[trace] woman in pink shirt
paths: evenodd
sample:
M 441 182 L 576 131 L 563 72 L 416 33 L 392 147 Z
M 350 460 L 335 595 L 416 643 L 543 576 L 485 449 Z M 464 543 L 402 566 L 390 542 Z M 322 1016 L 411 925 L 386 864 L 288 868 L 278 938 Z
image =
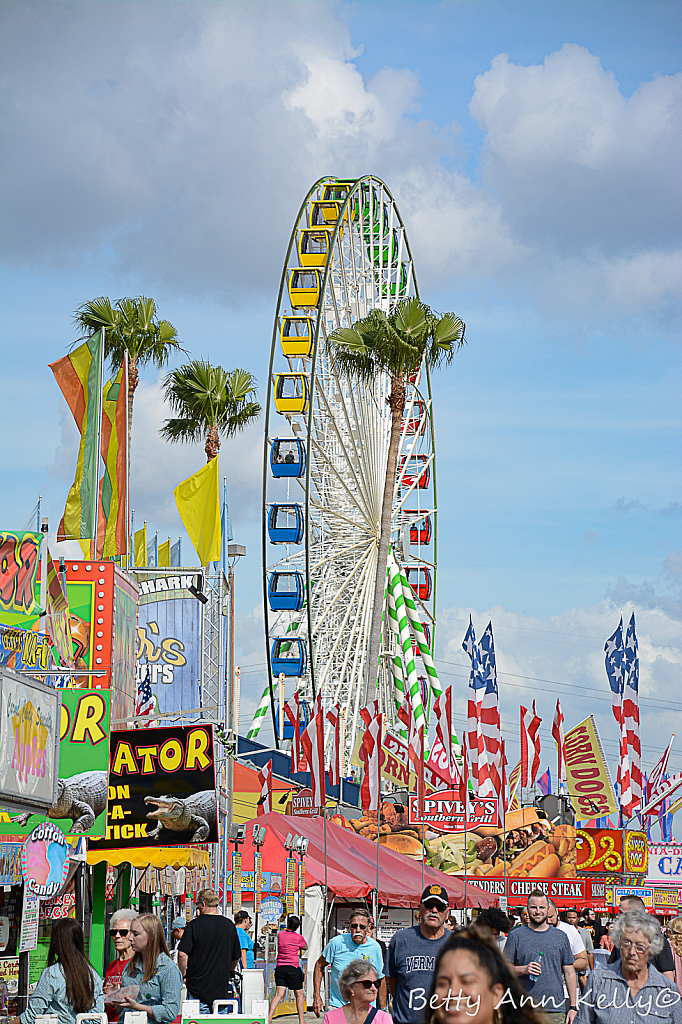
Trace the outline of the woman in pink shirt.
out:
M 275 977 L 276 989 L 275 996 L 269 1008 L 269 1024 L 272 1024 L 274 1011 L 286 994 L 287 988 L 294 991 L 298 1016 L 299 1024 L 304 1024 L 305 1001 L 303 973 L 299 965 L 299 957 L 307 948 L 307 944 L 302 935 L 298 931 L 301 923 L 300 918 L 294 915 L 288 915 L 286 928 L 279 932 L 277 938 L 277 959 L 275 971 Z
M 346 1001 L 343 1006 L 331 1008 L 325 1015 L 322 1024 L 391 1024 L 390 1014 L 376 1008 L 373 1004 L 377 997 L 379 983 L 376 970 L 369 961 L 359 958 L 352 961 L 344 969 L 339 978 L 339 987 L 342 998 Z

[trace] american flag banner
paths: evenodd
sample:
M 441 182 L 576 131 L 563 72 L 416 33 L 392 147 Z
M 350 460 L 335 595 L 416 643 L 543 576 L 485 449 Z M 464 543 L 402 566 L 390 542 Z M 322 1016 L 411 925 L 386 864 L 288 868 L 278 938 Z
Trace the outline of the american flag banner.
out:
M 559 699 L 557 700 L 554 719 L 552 727 L 552 734 L 557 746 L 558 765 L 557 778 L 557 783 L 558 787 L 563 783 L 567 783 L 567 775 L 566 756 L 563 726 L 564 718 Z
M 330 785 L 337 786 L 340 784 L 340 734 L 341 720 L 340 705 L 336 703 L 326 714 L 326 720 L 331 726 L 330 761 L 328 776 Z
M 448 763 L 446 771 L 448 779 L 452 782 L 456 768 L 452 740 L 452 687 L 447 687 L 445 691 L 434 700 L 433 710 L 436 722 L 436 736 L 440 741 L 447 757 Z
M 622 822 L 628 821 L 635 813 L 636 809 L 632 791 L 627 733 L 624 716 L 621 716 L 619 731 L 620 735 L 619 744 L 619 763 L 617 780 Z M 647 813 L 645 810 L 639 813 Z
M 630 779 L 632 795 L 632 806 L 635 812 L 641 804 L 642 790 L 640 723 L 639 698 L 639 668 L 638 645 L 635 624 L 635 616 L 633 612 L 627 628 L 624 650 L 623 672 L 624 680 L 622 704 L 622 715 L 625 723 L 630 767 Z
M 317 809 L 325 806 L 326 796 L 324 741 L 325 724 L 323 712 L 317 711 L 313 716 L 308 726 L 301 736 L 301 745 L 307 760 L 311 777 L 312 805 Z
M 645 814 L 658 813 L 668 800 L 682 785 L 682 772 L 681 772 L 664 779 L 650 796 L 650 798 L 642 809 L 641 814 Z
M 298 772 L 301 770 L 299 766 L 300 758 L 300 698 L 297 691 L 284 706 L 284 712 L 294 731 L 291 750 L 291 772 Z
M 501 793 L 503 767 L 502 738 L 494 640 L 492 622 L 489 622 L 480 640 L 481 668 L 486 684 L 481 713 L 485 741 L 492 781 L 497 793 Z
M 622 616 L 618 627 L 607 641 L 604 648 L 605 652 L 605 665 L 607 676 L 612 693 L 612 709 L 616 721 L 620 725 L 623 688 L 623 668 L 624 650 Z
M 364 763 L 364 774 L 360 790 L 362 808 L 364 812 L 371 811 L 379 812 L 381 803 L 380 777 L 381 751 L 383 732 L 383 714 L 378 714 L 370 720 L 369 724 L 363 735 L 360 756 Z
M 150 677 L 150 668 L 147 664 L 145 675 L 143 679 L 137 683 L 136 692 L 135 716 L 142 716 L 150 715 L 153 711 L 155 706 L 155 699 L 151 688 Z M 150 722 L 143 727 L 149 727 L 152 723 Z
M 273 774 L 272 758 L 258 771 L 257 775 L 261 788 L 261 794 L 257 808 L 257 816 L 261 816 L 272 811 Z
M 488 691 L 488 683 L 483 674 L 480 651 L 477 644 L 473 624 L 470 618 L 470 625 L 465 636 L 462 646 L 471 659 L 471 668 L 468 695 L 468 711 L 467 734 L 471 774 L 478 796 L 482 798 L 496 796 L 499 789 L 499 778 L 497 790 L 492 778 L 487 746 L 488 735 L 495 743 L 495 753 L 497 749 L 497 730 L 500 716 L 491 710 L 491 700 L 486 698 Z M 496 707 L 496 692 L 494 695 Z
M 541 744 L 539 731 L 542 720 L 537 714 L 535 702 L 533 700 L 532 712 L 520 705 L 520 745 L 521 749 L 520 772 L 520 781 L 519 785 L 523 788 L 532 787 L 535 783 L 540 766 Z

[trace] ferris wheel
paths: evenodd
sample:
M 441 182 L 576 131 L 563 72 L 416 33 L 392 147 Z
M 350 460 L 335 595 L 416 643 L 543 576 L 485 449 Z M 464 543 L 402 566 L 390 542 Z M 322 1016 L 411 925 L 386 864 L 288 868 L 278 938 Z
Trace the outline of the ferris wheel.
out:
M 390 434 L 389 379 L 385 374 L 370 382 L 340 376 L 326 341 L 338 327 L 349 327 L 375 308 L 389 313 L 400 300 L 419 294 L 404 222 L 386 185 L 374 176 L 354 180 L 320 179 L 304 199 L 294 226 L 284 262 L 273 331 L 266 406 L 263 482 L 263 561 L 265 637 L 271 694 L 285 683 L 309 702 L 320 692 L 325 706 L 341 703 L 347 752 L 354 748 L 363 693 L 377 569 L 379 526 Z M 437 508 L 431 382 L 425 363 L 409 378 L 400 439 L 391 522 L 391 550 L 408 584 L 428 647 L 433 651 L 435 629 Z M 395 718 L 394 662 L 401 654 L 385 614 L 377 698 L 389 722 Z M 420 646 L 413 640 L 413 651 L 419 665 Z

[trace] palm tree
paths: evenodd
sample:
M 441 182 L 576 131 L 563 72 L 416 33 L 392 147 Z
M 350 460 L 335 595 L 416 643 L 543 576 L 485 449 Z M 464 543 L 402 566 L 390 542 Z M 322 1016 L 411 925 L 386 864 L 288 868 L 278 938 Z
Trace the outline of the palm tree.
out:
M 338 328 L 329 337 L 335 362 L 345 377 L 372 381 L 385 372 L 390 376 L 391 391 L 387 400 L 391 410 L 391 426 L 378 541 L 377 568 L 370 633 L 364 700 L 366 704 L 372 699 L 377 680 L 384 590 L 391 529 L 391 517 L 396 476 L 397 458 L 408 378 L 421 364 L 425 355 L 429 370 L 451 363 L 456 350 L 464 344 L 465 323 L 452 312 L 439 316 L 415 297 L 402 300 L 389 315 L 376 308 L 350 328 Z
M 205 437 L 205 450 L 208 462 L 217 456 L 220 448 L 220 433 L 229 438 L 255 420 L 261 412 L 261 406 L 254 400 L 257 393 L 255 378 L 247 371 L 238 368 L 229 373 L 220 366 L 213 366 L 205 360 L 193 360 L 168 374 L 164 383 L 165 396 L 177 416 L 167 420 L 159 432 L 167 441 L 198 441 Z
M 182 351 L 175 328 L 168 320 L 158 320 L 156 304 L 153 299 L 140 296 L 133 298 L 122 298 L 113 303 L 106 297 L 99 297 L 80 306 L 74 315 L 74 320 L 79 330 L 85 329 L 89 335 L 103 328 L 105 332 L 104 356 L 109 358 L 113 371 L 119 368 L 127 352 L 128 358 L 128 460 L 130 451 L 134 395 L 139 383 L 138 368 L 149 363 L 159 368 L 167 363 L 171 352 L 177 350 Z

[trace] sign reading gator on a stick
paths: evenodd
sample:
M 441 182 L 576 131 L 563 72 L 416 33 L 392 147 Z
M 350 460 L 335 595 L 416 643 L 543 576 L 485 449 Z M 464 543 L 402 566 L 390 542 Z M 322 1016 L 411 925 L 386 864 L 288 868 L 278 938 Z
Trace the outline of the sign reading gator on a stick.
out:
M 182 845 L 218 842 L 213 730 L 211 725 L 200 725 L 117 731 L 111 733 L 106 838 L 90 844 L 93 849 Z

